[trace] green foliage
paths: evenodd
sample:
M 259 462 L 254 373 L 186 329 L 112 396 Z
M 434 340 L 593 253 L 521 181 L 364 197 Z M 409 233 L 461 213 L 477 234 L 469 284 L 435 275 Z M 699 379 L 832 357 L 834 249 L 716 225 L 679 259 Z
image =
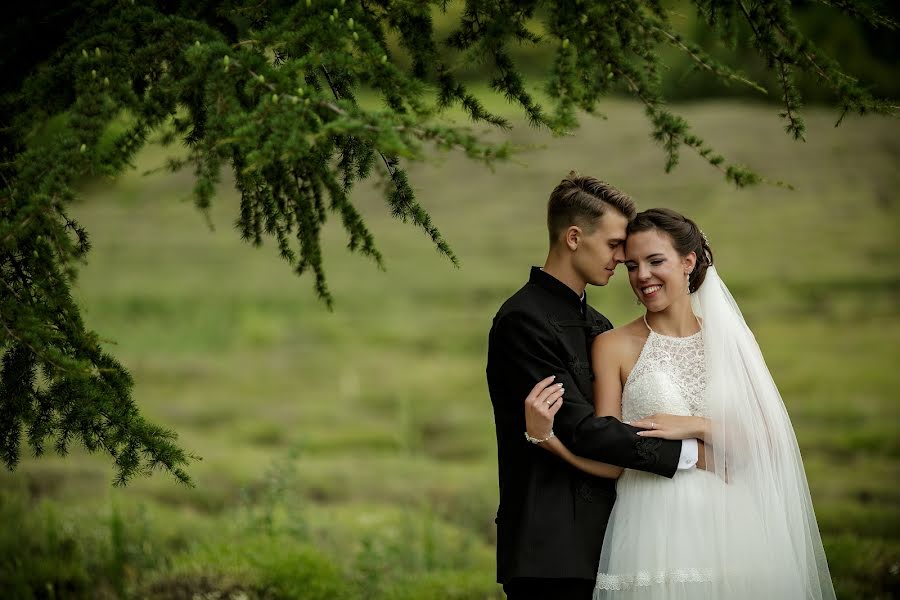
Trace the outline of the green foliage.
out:
M 498 586 L 486 581 L 482 575 L 464 571 L 444 571 L 420 575 L 415 575 L 405 578 L 389 587 L 382 596 L 386 600 L 482 600 L 493 599 L 500 600 L 506 597 Z
M 896 34 L 896 22 L 900 15 L 900 7 L 895 3 L 879 2 L 833 2 L 824 0 L 791 3 L 796 27 L 809 39 L 814 40 L 822 54 L 840 57 L 843 70 L 863 82 L 872 94 L 896 99 L 900 94 L 900 82 L 897 59 L 900 54 L 900 38 Z M 686 16 L 679 28 L 684 36 L 716 60 L 730 66 L 739 65 L 749 78 L 757 82 L 770 93 L 761 97 L 755 90 L 716 76 L 691 61 L 688 55 L 674 51 L 666 54 L 665 60 L 670 69 L 663 78 L 665 95 L 672 99 L 694 99 L 712 96 L 753 97 L 781 103 L 782 89 L 777 70 L 772 70 L 751 44 L 755 32 L 744 19 L 737 18 L 730 22 L 730 37 L 724 39 L 715 31 L 708 28 L 702 15 L 692 16 L 689 2 L 680 1 L 674 3 Z M 823 85 L 820 76 L 800 73 L 795 82 L 796 88 L 806 103 L 835 104 L 837 95 L 830 85 Z
M 51 8 L 22 2 L 5 18 L 3 34 L 13 52 L 0 60 L 0 180 L 0 290 L 0 453 L 9 470 L 18 464 L 24 441 L 38 455 L 51 440 L 57 453 L 66 453 L 73 441 L 113 457 L 117 484 L 160 468 L 189 484 L 185 467 L 192 458 L 175 443 L 175 433 L 144 420 L 131 397 L 133 382 L 126 368 L 102 348 L 100 336 L 86 328 L 71 292 L 77 266 L 91 248 L 86 230 L 69 215 L 80 184 L 88 177 L 116 177 L 133 165 L 135 155 L 156 134 L 167 144 L 182 142 L 187 152 L 168 161 L 170 170 L 191 169 L 195 205 L 208 216 L 224 169 L 229 169 L 240 198 L 235 225 L 243 239 L 257 246 L 270 237 L 297 274 L 312 273 L 316 295 L 331 307 L 321 242 L 323 226 L 332 213 L 341 221 L 348 249 L 384 266 L 382 257 L 352 197 L 359 182 L 373 178 L 381 183 L 391 215 L 424 231 L 440 253 L 456 264 L 456 256 L 414 193 L 404 164 L 423 159 L 425 147 L 461 151 L 468 158 L 490 166 L 509 157 L 511 147 L 441 118 L 441 111 L 459 105 L 473 121 L 507 128 L 508 120 L 492 111 L 454 75 L 459 65 L 486 64 L 490 87 L 523 110 L 531 124 L 562 134 L 577 126 L 576 111 L 594 112 L 601 99 L 619 89 L 642 102 L 669 171 L 679 162 L 681 148 L 690 148 L 739 188 L 762 181 L 761 177 L 713 150 L 667 107 L 663 93 L 660 45 L 672 45 L 718 79 L 759 86 L 677 34 L 661 2 L 467 1 L 446 40 L 435 34 L 434 15 L 448 12 L 448 2 L 309 0 L 305 2 L 131 2 L 96 0 Z M 695 0 L 709 30 L 732 41 L 739 21 L 752 31 L 748 41 L 779 79 L 786 131 L 798 139 L 804 134 L 796 76 L 807 72 L 832 91 L 842 113 L 890 112 L 892 107 L 871 95 L 799 31 L 790 5 L 775 1 Z M 543 107 L 510 52 L 515 46 L 540 44 L 546 38 L 557 48 L 544 87 L 552 110 Z M 844 0 L 839 7 L 865 21 L 893 30 L 894 22 Z M 359 102 L 363 94 L 377 102 Z
M 826 552 L 830 563 L 839 565 L 838 572 L 843 576 L 835 580 L 835 588 L 838 598 L 893 598 L 900 587 L 900 569 L 897 564 L 900 559 L 900 547 L 869 537 L 847 534 L 824 540 Z
M 173 561 L 173 572 L 157 582 L 149 584 L 150 589 L 165 588 L 164 580 L 190 580 L 201 582 L 206 579 L 219 582 L 213 589 L 224 587 L 221 582 L 236 579 L 255 592 L 256 597 L 277 599 L 342 600 L 352 598 L 350 584 L 333 560 L 319 551 L 284 534 L 268 535 L 248 532 L 237 539 L 221 535 L 217 540 L 200 543 Z
M 518 143 L 540 149 L 493 175 L 459 156 L 413 169 L 409 178 L 430 195 L 427 206 L 467 268 L 455 270 L 436 252 L 423 252 L 420 233 L 392 219 L 372 187 L 360 187 L 359 205 L 391 268 L 384 272 L 365 268 L 364 259 L 344 251 L 345 235 L 338 222 L 322 229 L 336 311 L 328 314 L 305 281 L 283 276 L 283 265 L 265 251 L 249 251 L 229 227 L 240 195 L 228 186 L 209 210 L 215 231 L 205 232 L 193 206 L 179 199 L 190 174 L 141 176 L 142 171 L 162 162 L 166 151 L 152 145 L 136 159 L 137 168 L 111 184 L 91 185 L 71 213 L 91 231 L 95 249 L 75 288 L 86 323 L 119 341 L 114 350 L 138 382 L 134 397 L 147 415 L 170 423 L 205 458 L 190 469 L 197 488 L 174 485 L 167 477 L 140 478 L 111 491 L 104 483 L 114 470 L 103 457 L 74 448 L 68 458 L 24 456 L 17 472 L 0 471 L 0 487 L 29 489 L 20 512 L 3 514 L 8 543 L 0 552 L 0 562 L 18 556 L 23 570 L 37 570 L 21 551 L 24 539 L 42 540 L 51 527 L 60 546 L 73 543 L 82 550 L 57 571 L 87 573 L 91 599 L 112 596 L 112 505 L 121 517 L 128 597 L 174 600 L 261 600 L 265 572 L 284 562 L 269 553 L 330 561 L 354 593 L 376 573 L 375 599 L 412 590 L 441 599 L 443 589 L 478 599 L 502 594 L 494 582 L 494 513 L 497 501 L 495 440 L 484 378 L 485 335 L 496 307 L 522 284 L 531 261 L 544 258 L 546 185 L 574 166 L 623 185 L 645 207 L 664 204 L 697 218 L 714 245 L 720 269 L 750 322 L 788 407 L 797 434 L 839 598 L 895 598 L 900 560 L 898 458 L 900 327 L 900 246 L 896 243 L 899 121 L 880 117 L 851 120 L 835 130 L 830 111 L 820 107 L 807 110 L 808 143 L 800 145 L 783 135 L 768 106 L 709 101 L 679 106 L 680 112 L 718 148 L 796 186 L 796 192 L 761 185 L 738 193 L 690 154 L 669 177 L 650 177 L 663 152 L 640 150 L 646 134 L 639 105 L 611 99 L 604 108 L 609 120 L 586 118 L 576 134 L 563 140 L 529 127 L 496 97 L 484 105 L 515 123 Z M 627 280 L 620 272 L 607 288 L 589 290 L 589 301 L 619 325 L 638 315 Z
M 0 493 L 0 511 L 4 523 L 11 525 L 0 529 L 0 587 L 8 597 L 26 599 L 61 593 L 75 595 L 88 587 L 91 577 L 84 564 L 80 542 L 64 530 L 61 531 L 50 506 L 34 515 L 34 510 L 30 514 L 25 500 L 20 494 Z
M 64 512 L 53 502 L 44 502 L 32 507 L 21 490 L 6 490 L 0 494 L 0 514 L 9 526 L 3 528 L 0 538 L 0 589 L 4 589 L 4 598 L 18 599 L 43 598 L 125 598 L 130 588 L 131 582 L 137 572 L 159 566 L 165 557 L 157 553 L 156 541 L 148 532 L 142 511 L 131 514 L 127 523 L 116 507 L 106 521 L 94 514 L 81 521 Z

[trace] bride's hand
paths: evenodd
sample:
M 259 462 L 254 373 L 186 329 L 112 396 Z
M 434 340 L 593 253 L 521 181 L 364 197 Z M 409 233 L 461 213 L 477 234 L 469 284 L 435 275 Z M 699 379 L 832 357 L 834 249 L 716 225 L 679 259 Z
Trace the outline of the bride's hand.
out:
M 634 426 L 646 430 L 636 433 L 643 437 L 653 437 L 674 440 L 681 440 L 695 438 L 706 441 L 710 427 L 709 419 L 703 417 L 662 414 L 655 414 L 640 420 L 629 423 Z
M 541 440 L 547 439 L 551 435 L 554 416 L 562 405 L 562 397 L 565 391 L 561 384 L 554 384 L 555 375 L 538 382 L 525 399 L 525 411 L 526 431 L 531 437 Z

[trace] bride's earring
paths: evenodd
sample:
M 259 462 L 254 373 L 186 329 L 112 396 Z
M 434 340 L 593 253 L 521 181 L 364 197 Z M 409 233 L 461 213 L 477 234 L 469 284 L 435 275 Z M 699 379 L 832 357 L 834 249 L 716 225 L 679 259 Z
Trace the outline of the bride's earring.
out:
M 690 278 L 691 272 L 687 272 L 685 273 L 686 281 L 686 294 L 690 295 L 691 292 L 690 287 Z

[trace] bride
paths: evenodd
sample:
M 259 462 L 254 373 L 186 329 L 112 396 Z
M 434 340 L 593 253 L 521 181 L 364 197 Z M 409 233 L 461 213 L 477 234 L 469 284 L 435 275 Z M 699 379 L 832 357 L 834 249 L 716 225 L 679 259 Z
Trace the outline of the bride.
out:
M 595 406 L 598 416 L 613 416 L 648 430 L 640 435 L 677 439 L 682 431 L 701 431 L 706 468 L 681 471 L 671 480 L 634 470 L 625 470 L 572 455 L 556 437 L 541 445 L 581 469 L 601 477 L 617 477 L 617 500 L 605 534 L 594 594 L 594 599 L 831 599 L 835 598 L 797 443 L 787 412 L 755 340 L 732 297 L 712 265 L 712 252 L 705 237 L 693 221 L 669 209 L 652 209 L 639 213 L 628 229 L 625 263 L 633 291 L 647 310 L 641 318 L 596 337 L 592 349 Z M 562 403 L 541 404 L 547 429 Z M 557 394 L 539 385 L 528 399 L 538 403 Z

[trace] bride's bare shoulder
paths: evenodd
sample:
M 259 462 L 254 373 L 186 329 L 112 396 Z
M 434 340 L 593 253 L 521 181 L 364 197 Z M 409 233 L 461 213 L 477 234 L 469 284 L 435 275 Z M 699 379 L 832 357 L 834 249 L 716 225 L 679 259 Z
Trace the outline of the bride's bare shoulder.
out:
M 635 349 L 639 352 L 647 338 L 647 330 L 642 317 L 631 322 L 600 334 L 593 341 L 593 351 L 629 355 L 634 353 Z

